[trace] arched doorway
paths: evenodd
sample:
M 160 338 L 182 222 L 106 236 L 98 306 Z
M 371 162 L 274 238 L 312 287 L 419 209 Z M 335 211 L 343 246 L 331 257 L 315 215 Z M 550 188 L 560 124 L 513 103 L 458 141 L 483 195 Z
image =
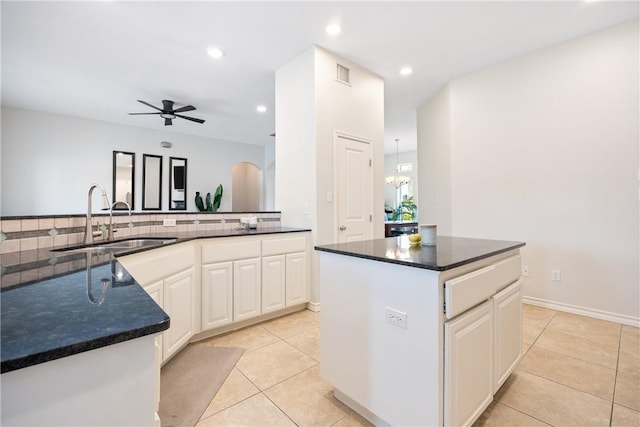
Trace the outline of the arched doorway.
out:
M 254 164 L 247 162 L 233 164 L 232 171 L 232 211 L 237 212 L 257 212 L 262 210 L 263 200 L 263 171 Z

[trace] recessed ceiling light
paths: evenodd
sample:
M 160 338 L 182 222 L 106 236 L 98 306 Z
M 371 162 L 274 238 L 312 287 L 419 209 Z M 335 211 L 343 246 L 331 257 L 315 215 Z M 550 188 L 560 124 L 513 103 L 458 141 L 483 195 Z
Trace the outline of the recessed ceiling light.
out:
M 256 111 L 260 113 L 263 113 L 267 111 L 267 110 L 266 106 L 262 105 L 258 105 L 256 108 Z
M 341 32 L 341 28 L 340 25 L 336 24 L 331 24 L 327 26 L 326 29 L 327 34 L 334 36 L 339 34 Z
M 408 75 L 412 74 L 413 71 L 411 67 L 404 67 L 400 70 L 400 74 L 404 76 L 408 76 Z
M 215 59 L 218 59 L 224 56 L 224 51 L 221 50 L 221 49 L 214 47 L 209 47 L 207 50 L 208 55 Z

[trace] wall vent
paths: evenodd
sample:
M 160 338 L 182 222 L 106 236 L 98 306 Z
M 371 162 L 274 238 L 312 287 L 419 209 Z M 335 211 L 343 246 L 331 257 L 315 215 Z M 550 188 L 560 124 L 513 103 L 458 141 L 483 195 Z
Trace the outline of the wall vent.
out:
M 336 80 L 340 82 L 345 84 L 350 85 L 350 69 L 340 64 L 337 64 L 336 75 Z

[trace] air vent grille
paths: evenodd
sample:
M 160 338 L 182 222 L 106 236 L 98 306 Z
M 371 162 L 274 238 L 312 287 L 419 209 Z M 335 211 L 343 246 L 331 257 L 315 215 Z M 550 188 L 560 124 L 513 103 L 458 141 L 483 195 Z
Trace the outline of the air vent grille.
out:
M 338 81 L 343 83 L 350 84 L 350 69 L 340 64 L 337 64 L 336 77 Z

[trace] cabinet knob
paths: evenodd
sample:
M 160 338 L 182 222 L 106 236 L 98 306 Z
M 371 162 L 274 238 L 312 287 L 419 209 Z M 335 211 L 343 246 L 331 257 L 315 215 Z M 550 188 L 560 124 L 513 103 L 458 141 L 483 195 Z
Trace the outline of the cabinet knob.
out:
M 341 231 L 345 231 L 347 228 L 347 227 L 343 225 L 339 227 L 340 232 Z

